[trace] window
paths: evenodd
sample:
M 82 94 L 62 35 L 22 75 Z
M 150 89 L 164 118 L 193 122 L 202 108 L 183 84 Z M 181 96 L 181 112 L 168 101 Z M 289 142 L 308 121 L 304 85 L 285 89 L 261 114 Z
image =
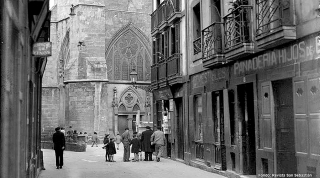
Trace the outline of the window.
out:
M 201 95 L 197 95 L 196 97 L 195 95 L 195 127 L 196 125 L 195 130 L 195 134 L 196 132 L 195 139 L 197 141 L 202 141 L 203 139 L 203 130 L 202 113 L 202 97 Z
M 194 55 L 195 55 L 201 52 L 201 14 L 200 3 L 199 3 L 193 7 L 193 35 L 194 43 L 193 41 L 194 51 Z
M 212 23 L 216 22 L 220 22 L 221 20 L 221 9 L 220 0 L 211 0 L 211 21 Z
M 229 100 L 229 104 L 230 120 L 230 130 L 231 144 L 234 145 L 235 145 L 235 105 L 234 96 L 234 92 L 233 90 L 229 90 L 228 93 Z

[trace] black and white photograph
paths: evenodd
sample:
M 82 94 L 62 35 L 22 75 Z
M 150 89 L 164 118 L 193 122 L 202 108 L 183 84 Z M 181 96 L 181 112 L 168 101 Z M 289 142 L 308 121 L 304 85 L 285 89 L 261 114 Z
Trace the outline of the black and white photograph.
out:
M 0 56 L 1 76 L 0 159 L 0 178 L 151 178 L 320 178 L 320 0 L 0 0 Z

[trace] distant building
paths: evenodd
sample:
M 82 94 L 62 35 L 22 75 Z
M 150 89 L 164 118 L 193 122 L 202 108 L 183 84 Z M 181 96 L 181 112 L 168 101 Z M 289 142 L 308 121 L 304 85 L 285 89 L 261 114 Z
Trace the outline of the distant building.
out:
M 42 113 L 43 121 L 42 128 L 45 133 L 57 126 L 71 127 L 75 130 L 91 134 L 95 131 L 100 135 L 107 133 L 115 134 L 118 132 L 122 133 L 127 126 L 133 132 L 136 128 L 136 117 L 139 112 L 140 121 L 152 124 L 151 116 L 152 92 L 147 92 L 151 77 L 151 46 L 150 25 L 151 1 L 118 1 L 110 0 L 84 1 L 72 1 L 57 0 L 52 9 L 50 36 L 53 43 L 53 56 L 49 58 L 43 81 L 43 94 Z M 129 74 L 135 71 L 137 80 L 134 87 Z
M 172 147 L 167 149 L 173 159 L 183 160 L 188 164 L 228 176 L 234 177 L 246 175 L 272 174 L 292 176 L 296 173 L 308 176 L 319 177 L 320 173 L 320 130 L 319 97 L 320 19 L 319 1 L 311 0 L 307 2 L 302 0 L 259 0 L 253 1 L 239 0 L 154 0 L 151 18 L 153 45 L 153 57 L 151 82 L 155 102 L 154 109 L 154 121 L 159 126 L 166 127 L 164 113 L 169 112 L 168 139 Z
M 5 178 L 15 178 L 20 177 L 37 178 L 43 166 L 43 161 L 40 143 L 41 139 L 40 135 L 41 129 L 41 90 L 42 78 L 45 68 L 47 60 L 46 56 L 41 57 L 33 55 L 33 46 L 39 42 L 49 42 L 49 36 L 50 15 L 49 6 L 49 0 L 33 0 L 15 1 L 5 0 L 0 2 L 0 38 L 1 96 L 0 100 L 1 104 L 0 135 L 0 177 Z

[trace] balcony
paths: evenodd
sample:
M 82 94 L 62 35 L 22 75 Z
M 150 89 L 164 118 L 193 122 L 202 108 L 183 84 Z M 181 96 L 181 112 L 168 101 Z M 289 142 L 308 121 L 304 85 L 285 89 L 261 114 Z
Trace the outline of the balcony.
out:
M 201 37 L 200 37 L 195 40 L 193 42 L 194 55 L 196 55 L 201 52 Z
M 159 6 L 151 15 L 151 30 L 152 36 L 157 33 L 170 24 L 171 24 L 178 19 L 180 19 L 182 15 L 181 16 L 180 4 L 180 0 L 164 0 Z
M 158 65 L 156 64 L 154 65 L 152 65 L 151 68 L 151 88 L 153 89 L 157 89 L 158 87 L 158 82 L 157 84 L 158 78 L 158 74 L 157 76 L 158 70 Z
M 223 52 L 223 35 L 222 37 L 223 31 L 223 23 L 221 22 L 215 22 L 203 30 L 202 31 L 203 45 L 202 58 L 203 66 L 209 68 L 216 67 L 220 65 L 225 63 L 225 60 Z
M 168 75 L 168 84 L 170 85 L 179 84 L 177 83 L 182 83 L 182 76 L 180 70 L 181 70 L 180 67 L 181 53 L 176 53 L 172 55 L 167 59 Z
M 156 89 L 165 87 L 171 85 L 182 83 L 181 66 L 180 62 L 181 60 L 181 54 L 179 53 L 175 53 L 167 58 L 158 62 L 158 63 L 151 66 L 151 83 L 152 89 Z
M 256 16 L 257 16 L 256 22 L 257 26 L 256 31 L 256 38 L 258 48 L 266 49 L 270 48 L 292 41 L 296 39 L 296 29 L 293 23 L 293 16 L 290 12 L 290 0 L 257 0 L 257 12 Z
M 251 18 L 252 6 L 244 5 L 242 5 L 237 8 L 232 10 L 229 14 L 224 17 L 224 21 L 225 25 L 224 29 L 225 33 L 224 43 L 225 53 L 226 51 L 225 56 L 227 60 L 232 60 L 236 58 L 243 57 L 253 53 L 254 51 L 254 46 L 252 42 L 251 32 L 250 34 L 251 28 L 250 21 L 252 20 Z
M 167 61 L 165 60 L 161 60 L 163 61 L 159 61 L 158 66 L 158 82 L 159 88 L 161 88 L 167 86 Z

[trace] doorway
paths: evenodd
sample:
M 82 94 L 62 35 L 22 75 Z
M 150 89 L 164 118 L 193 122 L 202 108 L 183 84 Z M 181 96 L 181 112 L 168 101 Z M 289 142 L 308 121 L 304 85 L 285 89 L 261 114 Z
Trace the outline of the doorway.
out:
M 176 113 L 177 129 L 177 144 L 178 154 L 178 158 L 183 160 L 184 158 L 184 136 L 183 116 L 183 107 L 182 98 L 178 98 L 176 99 L 175 100 L 176 107 L 177 111 Z
M 125 130 L 125 128 L 128 128 L 128 122 L 127 117 L 129 116 L 125 115 L 119 115 L 118 118 L 118 130 L 120 134 L 121 135 Z
M 293 87 L 291 79 L 286 79 L 284 80 L 280 80 L 272 82 L 273 91 L 274 95 L 274 108 L 275 114 L 276 148 L 276 165 L 277 163 L 276 173 L 279 174 L 289 173 L 292 174 L 297 173 L 297 164 L 295 156 L 294 124 L 293 97 Z
M 239 132 L 242 142 L 242 155 L 242 161 L 240 164 L 244 165 L 243 166 L 243 174 L 248 175 L 255 175 L 256 173 L 256 152 L 255 145 L 256 147 L 255 140 L 255 128 L 254 105 L 254 96 L 253 83 L 249 83 L 247 84 L 243 84 L 238 86 L 237 91 L 238 89 L 239 112 L 238 114 L 240 123 L 239 128 Z

